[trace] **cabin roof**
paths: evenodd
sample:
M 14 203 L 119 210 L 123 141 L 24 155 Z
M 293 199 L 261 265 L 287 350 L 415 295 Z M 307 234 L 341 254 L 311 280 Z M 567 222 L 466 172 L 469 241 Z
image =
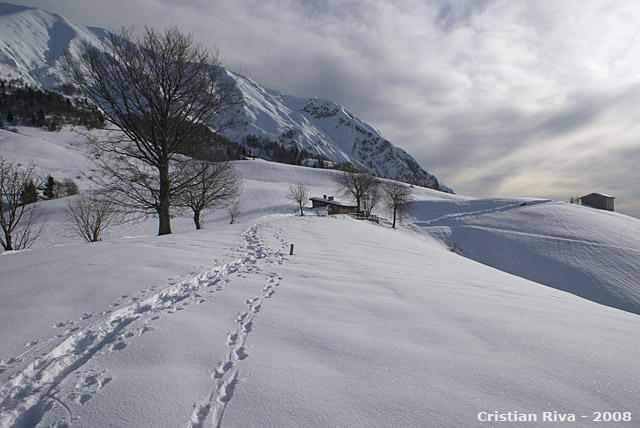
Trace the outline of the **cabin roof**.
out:
M 331 200 L 320 197 L 311 197 L 310 200 L 324 203 L 328 205 L 340 206 L 343 207 L 356 208 L 356 205 L 340 202 L 335 200 Z
M 578 199 L 581 199 L 586 198 L 590 196 L 599 196 L 612 199 L 616 199 L 614 198 L 616 197 L 601 193 L 596 192 L 583 196 Z

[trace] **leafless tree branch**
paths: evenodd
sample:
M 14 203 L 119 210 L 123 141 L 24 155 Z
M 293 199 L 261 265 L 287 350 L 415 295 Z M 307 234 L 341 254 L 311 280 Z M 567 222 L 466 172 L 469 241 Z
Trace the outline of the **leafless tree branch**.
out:
M 305 204 L 309 197 L 309 188 L 305 185 L 301 183 L 297 183 L 289 186 L 289 189 L 287 194 L 287 198 L 295 203 L 298 207 L 300 211 L 300 215 L 304 217 L 304 213 L 303 209 Z
M 401 220 L 404 215 L 408 212 L 411 206 L 410 196 L 411 194 L 411 187 L 397 183 L 390 183 L 383 186 L 386 207 L 392 215 L 393 220 L 392 223 L 392 228 L 396 228 L 396 220 Z
M 3 233 L 0 237 L 0 245 L 5 251 L 29 248 L 41 234 L 43 227 L 36 228 L 36 223 L 39 216 L 37 210 L 37 204 L 26 205 L 22 203 L 21 194 L 28 183 L 32 182 L 35 175 L 35 167 L 31 165 L 23 169 L 14 163 L 7 161 L 0 157 L 0 225 Z
M 217 51 L 211 52 L 193 43 L 192 37 L 172 28 L 162 32 L 146 27 L 142 37 L 134 39 L 131 30 L 121 29 L 98 47 L 85 40 L 77 53 L 67 53 L 64 62 L 66 72 L 87 98 L 100 108 L 108 121 L 120 130 L 120 134 L 96 146 L 105 154 L 101 163 L 115 191 L 120 193 L 120 200 L 143 212 L 151 211 L 159 216 L 159 235 L 171 233 L 170 208 L 176 193 L 191 185 L 192 178 L 185 179 L 183 161 L 180 156 L 190 151 L 193 145 L 210 143 L 202 134 L 205 127 L 215 133 L 236 125 L 242 98 L 233 79 L 223 67 Z
M 68 219 L 71 223 L 72 230 L 83 238 L 87 242 L 96 242 L 101 240 L 102 232 L 113 223 L 121 219 L 122 217 L 114 201 L 103 195 L 95 193 L 88 195 L 84 195 L 76 196 L 68 201 L 66 214 Z

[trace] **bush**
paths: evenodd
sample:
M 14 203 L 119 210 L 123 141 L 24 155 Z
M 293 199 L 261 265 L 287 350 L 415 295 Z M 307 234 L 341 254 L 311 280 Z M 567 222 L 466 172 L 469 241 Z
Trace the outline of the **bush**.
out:
M 68 202 L 67 209 L 67 217 L 72 224 L 73 231 L 79 235 L 87 242 L 97 242 L 101 240 L 101 233 L 111 224 L 115 221 L 120 219 L 120 214 L 116 207 L 115 203 L 106 197 L 94 194 L 87 196 L 83 195 L 72 199 Z
M 62 184 L 63 192 L 64 196 L 71 196 L 75 195 L 79 193 L 79 190 L 78 185 L 71 179 L 67 178 L 65 179 L 64 179 Z
M 466 256 L 467 251 L 458 243 L 454 243 L 449 247 L 449 251 L 450 251 L 461 256 Z

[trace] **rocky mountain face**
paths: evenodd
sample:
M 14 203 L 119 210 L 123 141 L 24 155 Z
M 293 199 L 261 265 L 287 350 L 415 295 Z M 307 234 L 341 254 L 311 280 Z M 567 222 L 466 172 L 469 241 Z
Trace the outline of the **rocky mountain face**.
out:
M 239 127 L 224 134 L 227 138 L 244 146 L 252 153 L 276 161 L 275 152 L 291 154 L 290 162 L 318 166 L 331 166 L 335 164 L 350 163 L 364 168 L 379 176 L 453 193 L 451 189 L 440 183 L 437 178 L 423 169 L 414 158 L 385 139 L 381 133 L 349 112 L 343 107 L 331 101 L 317 98 L 300 98 L 280 93 L 262 86 L 247 77 L 228 71 L 228 75 L 236 79 L 245 102 Z M 0 3 L 0 78 L 21 80 L 27 84 L 48 89 L 58 89 L 67 81 L 60 67 L 60 60 L 64 51 L 71 49 L 82 39 L 98 40 L 107 36 L 106 30 L 88 27 L 75 23 L 61 16 L 36 8 Z

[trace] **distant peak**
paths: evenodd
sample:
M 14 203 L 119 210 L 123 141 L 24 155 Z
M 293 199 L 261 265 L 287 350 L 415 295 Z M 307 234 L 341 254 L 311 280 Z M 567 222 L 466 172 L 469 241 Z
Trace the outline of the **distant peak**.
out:
M 4 16 L 13 14 L 18 13 L 29 10 L 37 10 L 37 8 L 7 3 L 0 2 L 0 16 Z

